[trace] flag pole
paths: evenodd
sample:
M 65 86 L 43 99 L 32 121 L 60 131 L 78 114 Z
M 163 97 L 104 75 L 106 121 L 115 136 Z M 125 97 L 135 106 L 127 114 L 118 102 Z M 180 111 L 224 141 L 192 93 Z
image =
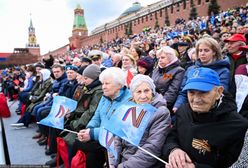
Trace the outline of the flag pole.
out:
M 65 129 L 62 131 L 66 131 L 72 133 L 77 134 L 79 133 L 71 130 Z
M 166 165 L 170 165 L 169 164 L 155 155 L 146 150 L 139 146 L 137 146 L 139 149 L 145 152 L 151 156 L 155 158 Z

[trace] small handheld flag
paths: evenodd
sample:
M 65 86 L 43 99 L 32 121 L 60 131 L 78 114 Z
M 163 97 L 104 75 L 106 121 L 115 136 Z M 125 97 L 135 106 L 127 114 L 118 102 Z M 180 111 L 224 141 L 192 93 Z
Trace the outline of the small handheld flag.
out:
M 121 105 L 120 107 L 116 109 L 114 113 L 110 118 L 110 119 L 103 122 L 103 126 L 108 130 L 114 134 L 138 147 L 140 141 L 147 126 L 149 121 L 156 109 L 156 108 L 151 105 L 147 104 L 139 105 L 133 102 L 129 102 L 129 103 Z
M 64 130 L 64 116 L 69 113 L 74 111 L 75 110 L 77 106 L 77 102 L 73 100 L 63 96 L 55 96 L 53 100 L 53 103 L 52 108 L 48 116 L 40 121 L 39 124 L 45 125 L 51 127 Z
M 129 87 L 132 79 L 133 79 L 133 75 L 129 69 L 127 72 L 126 82 L 128 87 Z
M 100 127 L 99 136 L 98 141 L 99 139 L 99 143 L 109 151 L 115 158 L 116 160 L 117 158 L 117 153 L 116 149 L 114 145 L 114 138 L 115 138 L 113 134 L 109 131 L 104 128 L 105 127 Z

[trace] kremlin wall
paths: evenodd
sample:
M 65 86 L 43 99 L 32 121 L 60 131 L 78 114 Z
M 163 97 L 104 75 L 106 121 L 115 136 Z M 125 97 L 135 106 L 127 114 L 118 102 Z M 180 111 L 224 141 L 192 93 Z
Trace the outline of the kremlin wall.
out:
M 121 16 L 115 20 L 99 27 L 92 31 L 92 35 L 86 38 L 82 41 L 82 45 L 91 45 L 99 42 L 99 41 L 102 36 L 103 41 L 109 41 L 117 37 L 123 37 L 125 33 L 125 24 L 132 24 L 132 29 L 134 34 L 138 33 L 142 31 L 144 27 L 150 27 L 154 28 L 157 19 L 159 26 L 165 26 L 165 18 L 167 13 L 171 25 L 175 25 L 174 24 L 177 18 L 182 18 L 188 21 L 191 7 L 190 4 L 190 0 L 163 0 L 143 8 L 142 7 L 136 11 L 135 10 L 130 14 L 125 16 Z M 246 4 L 245 0 L 218 0 L 218 3 L 221 8 L 220 10 L 228 10 L 228 8 L 231 8 L 244 5 Z M 194 0 L 194 3 L 197 10 L 198 16 L 207 16 L 208 6 L 211 0 Z M 130 9 L 134 8 L 139 5 L 134 3 Z M 138 9 L 138 7 L 135 8 Z
M 170 25 L 174 25 L 177 18 L 182 18 L 188 21 L 191 7 L 190 4 L 190 0 L 163 0 L 156 3 L 143 7 L 137 2 L 133 3 L 133 6 L 124 11 L 119 17 L 112 21 L 94 29 L 89 36 L 85 20 L 84 19 L 84 10 L 78 5 L 74 12 L 74 22 L 73 26 L 72 35 L 69 39 L 69 44 L 65 46 L 50 52 L 44 55 L 51 54 L 56 57 L 65 53 L 69 49 L 79 49 L 83 46 L 91 45 L 96 44 L 100 42 L 100 40 L 106 41 L 110 41 L 118 37 L 125 37 L 125 26 L 132 24 L 132 30 L 133 34 L 139 33 L 146 27 L 150 27 L 154 28 L 157 21 L 160 27 L 165 26 L 165 19 L 167 14 L 170 24 Z M 227 10 L 235 7 L 242 6 L 246 5 L 247 1 L 245 0 L 217 0 L 221 11 Z M 207 16 L 208 10 L 208 6 L 211 0 L 193 0 L 198 14 L 198 16 Z

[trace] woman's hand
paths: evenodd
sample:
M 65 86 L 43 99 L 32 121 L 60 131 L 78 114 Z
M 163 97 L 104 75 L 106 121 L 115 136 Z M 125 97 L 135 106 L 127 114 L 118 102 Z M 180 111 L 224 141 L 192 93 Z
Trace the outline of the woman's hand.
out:
M 173 113 L 177 113 L 175 112 L 179 109 L 175 107 L 172 109 Z
M 177 148 L 173 150 L 172 151 L 169 156 L 169 165 L 165 167 L 168 168 L 191 168 L 195 167 L 191 160 L 187 154 L 187 153 L 182 150 L 178 148 Z
M 80 130 L 78 134 L 77 133 L 79 141 L 83 142 L 87 142 L 90 141 L 90 129 L 89 128 L 87 129 Z

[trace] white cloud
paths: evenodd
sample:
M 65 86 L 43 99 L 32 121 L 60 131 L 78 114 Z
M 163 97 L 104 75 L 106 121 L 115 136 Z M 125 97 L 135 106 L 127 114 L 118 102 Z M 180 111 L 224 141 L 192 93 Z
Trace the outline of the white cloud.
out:
M 41 49 L 41 54 L 45 54 L 50 50 L 56 49 L 68 43 L 68 39 L 71 35 L 74 15 L 74 9 L 78 3 L 85 9 L 85 17 L 86 23 L 90 32 L 95 28 L 118 17 L 126 9 L 132 5 L 135 0 L 87 0 L 48 0 L 0 0 L 0 18 L 1 22 L 0 41 L 0 52 L 12 52 L 14 48 L 24 48 L 28 40 L 28 30 L 30 19 L 30 13 L 36 31 L 37 41 L 40 45 Z M 140 0 L 142 6 L 146 6 L 159 0 Z

